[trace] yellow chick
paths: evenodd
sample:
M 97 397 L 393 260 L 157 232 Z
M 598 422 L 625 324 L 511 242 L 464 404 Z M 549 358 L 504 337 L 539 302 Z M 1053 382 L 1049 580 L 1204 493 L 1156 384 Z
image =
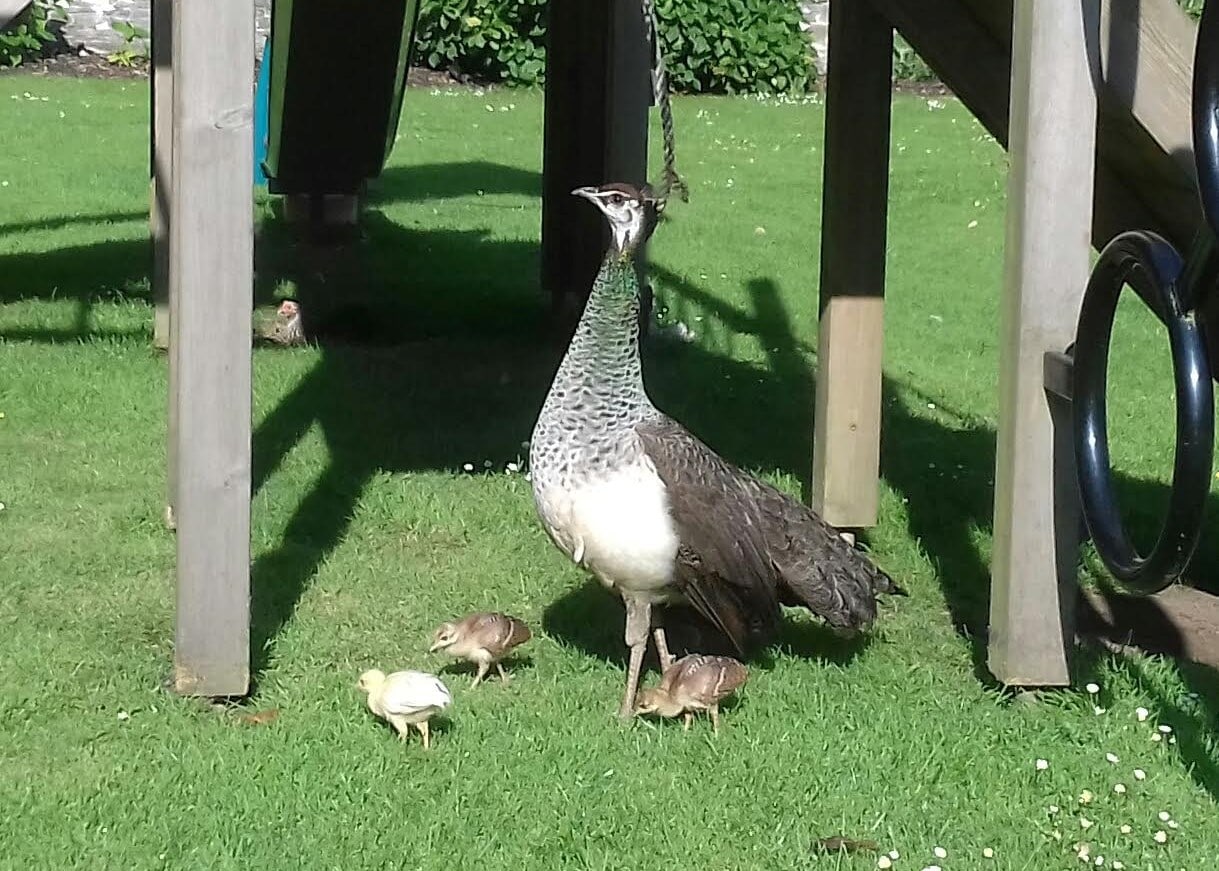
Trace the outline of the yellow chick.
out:
M 471 686 L 473 690 L 484 678 L 493 663 L 503 681 L 507 681 L 508 677 L 500 661 L 514 649 L 531 638 L 531 631 L 522 620 L 497 612 L 480 612 L 469 615 L 458 622 L 446 622 L 435 631 L 429 652 L 444 650 L 453 657 L 476 663 L 479 668 Z
M 436 676 L 418 671 L 399 671 L 386 675 L 379 669 L 364 671 L 359 678 L 358 688 L 367 694 L 367 706 L 373 714 L 388 721 L 399 734 L 400 740 L 405 741 L 412 725 L 420 732 L 425 750 L 430 748 L 428 720 L 451 704 L 452 700 L 449 690 Z
M 658 686 L 642 690 L 636 700 L 635 715 L 655 713 L 663 717 L 674 717 L 684 713 L 684 729 L 689 730 L 695 711 L 708 711 L 714 731 L 718 735 L 718 704 L 742 686 L 747 680 L 748 672 L 743 664 L 729 657 L 691 654 L 673 663 L 663 674 Z

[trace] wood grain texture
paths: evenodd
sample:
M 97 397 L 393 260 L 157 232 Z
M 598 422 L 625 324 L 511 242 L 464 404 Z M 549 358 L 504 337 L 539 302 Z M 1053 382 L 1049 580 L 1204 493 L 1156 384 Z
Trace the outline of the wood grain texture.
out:
M 1045 392 L 1044 353 L 1070 344 L 1088 275 L 1097 111 L 1095 54 L 1088 50 L 1099 28 L 1099 1 L 1023 0 L 1015 6 L 1010 121 L 1008 203 L 1005 282 L 1000 318 L 999 422 L 996 465 L 989 646 L 989 669 L 1005 685 L 1066 685 L 1078 546 L 1078 513 L 1068 406 Z
M 209 696 L 244 695 L 249 686 L 249 629 L 251 373 L 250 313 L 253 273 L 253 0 L 231 0 L 225 3 L 178 2 L 174 9 L 174 154 L 170 209 L 176 375 L 177 553 L 178 584 L 174 687 L 180 693 Z
M 154 303 L 154 347 L 169 351 L 169 389 L 167 437 L 167 472 L 165 522 L 169 529 L 175 528 L 174 510 L 177 478 L 176 444 L 177 420 L 176 386 L 177 366 L 171 347 L 173 302 L 171 296 L 170 192 L 172 183 L 173 111 L 172 26 L 173 0 L 152 0 L 152 74 L 150 78 L 151 97 L 150 184 L 150 228 L 153 251 L 151 286 Z
M 866 527 L 876 523 L 879 498 L 879 451 L 883 348 L 883 300 L 885 275 L 891 92 L 892 25 L 870 5 L 850 0 L 835 0 L 830 6 L 830 50 L 828 64 L 820 286 L 820 310 L 811 504 L 829 524 L 840 527 Z
M 1189 76 L 1196 28 L 1172 0 L 1102 0 L 1105 27 L 1090 36 L 1089 56 L 1105 60 L 1092 71 L 1100 83 L 1101 99 L 1098 128 L 1092 243 L 1098 249 L 1124 229 L 1143 228 L 1155 230 L 1181 247 L 1187 246 L 1199 224 L 1200 212 L 1193 189 L 1192 150 L 1181 149 L 1182 133 L 1188 129 Z M 871 0 L 929 63 L 1002 145 L 1008 144 L 1012 15 L 1012 0 Z
M 643 182 L 646 176 L 647 110 L 650 92 L 647 76 L 649 54 L 644 35 L 641 6 L 638 0 L 551 0 L 549 12 L 543 143 L 542 283 L 552 302 L 552 312 L 564 337 L 573 329 L 598 269 L 606 240 L 603 218 L 570 195 L 573 188 L 616 181 Z

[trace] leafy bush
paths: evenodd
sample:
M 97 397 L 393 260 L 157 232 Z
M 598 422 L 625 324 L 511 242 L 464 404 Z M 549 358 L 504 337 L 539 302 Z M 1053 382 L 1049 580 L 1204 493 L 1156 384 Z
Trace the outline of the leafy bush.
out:
M 57 42 L 58 38 L 52 27 L 55 22 L 60 21 L 59 4 L 53 0 L 34 0 L 33 4 L 0 32 L 0 66 L 17 67 L 25 61 L 43 56 L 49 48 Z
M 122 47 L 106 56 L 107 62 L 126 68 L 131 68 L 149 59 L 149 47 L 150 33 L 146 30 L 135 25 L 128 21 L 115 21 L 111 24 L 113 29 L 123 40 Z
M 545 65 L 545 0 L 425 0 L 420 10 L 416 39 L 415 62 L 428 68 L 471 76 L 481 80 L 516 85 L 532 85 L 542 82 Z
M 907 82 L 934 82 L 939 79 L 931 68 L 900 34 L 895 34 L 893 58 L 893 76 L 895 80 Z
M 810 86 L 812 77 L 812 51 L 800 27 L 802 14 L 794 0 L 656 0 L 666 64 L 674 90 L 690 92 L 730 93 L 803 92 Z
M 810 48 L 800 28 L 800 12 L 794 0 L 657 0 L 666 64 L 674 90 L 725 93 L 802 91 L 808 87 L 812 69 Z M 513 85 L 534 85 L 543 82 L 545 64 L 546 0 L 423 0 L 417 32 L 416 63 L 432 68 Z
M 1196 20 L 1200 17 L 1205 0 L 1178 0 L 1179 5 L 1192 19 Z

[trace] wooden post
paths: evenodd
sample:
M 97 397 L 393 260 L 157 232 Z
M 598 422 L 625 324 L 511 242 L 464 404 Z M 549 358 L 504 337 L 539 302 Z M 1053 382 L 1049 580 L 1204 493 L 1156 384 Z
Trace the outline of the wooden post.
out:
M 847 528 L 867 527 L 876 523 L 879 494 L 879 465 L 883 340 L 883 300 L 885 273 L 893 35 L 891 24 L 868 3 L 855 0 L 831 0 L 830 11 L 820 283 L 820 311 L 812 486 L 812 504 L 831 525 Z
M 1000 318 L 1000 398 L 996 473 L 988 666 L 997 679 L 1008 685 L 1045 686 L 1067 684 L 1078 551 L 1078 511 L 1069 412 L 1064 403 L 1048 398 L 1044 378 L 1044 352 L 1063 349 L 1071 342 L 1089 267 L 1097 109 L 1094 80 L 1099 19 L 1098 0 L 1020 0 L 1015 4 L 1013 30 L 1005 289 Z
M 640 0 L 612 0 L 609 24 L 605 106 L 604 181 L 645 182 L 647 177 L 648 110 L 652 100 L 650 69 L 652 56 Z
M 611 11 L 606 108 L 606 131 L 603 180 L 642 183 L 647 180 L 648 156 L 648 114 L 652 99 L 651 60 L 652 56 L 641 0 L 614 0 Z M 635 260 L 641 291 L 641 328 L 645 337 L 652 318 L 652 292 L 644 267 L 647 261 L 647 242 L 635 249 Z M 599 256 L 604 254 L 605 227 L 599 239 L 603 240 Z
M 152 0 L 151 57 L 153 68 L 150 78 L 152 111 L 150 169 L 151 182 L 150 201 L 150 226 L 153 243 L 153 267 L 151 285 L 155 309 L 154 324 L 154 347 L 168 349 L 170 335 L 168 194 L 172 176 L 173 79 L 172 74 L 173 0 Z
M 171 328 L 173 303 L 171 299 L 169 205 L 172 179 L 173 115 L 173 0 L 152 0 L 152 74 L 150 78 L 151 93 L 150 182 L 150 227 L 153 249 L 151 284 L 154 307 L 153 347 L 164 350 L 171 349 Z M 168 404 L 167 471 L 167 489 L 164 521 L 171 530 L 175 527 L 174 506 L 176 499 L 176 457 L 177 405 L 171 400 Z M 169 396 L 176 394 L 176 365 L 172 349 L 169 355 Z
M 576 187 L 616 181 L 644 181 L 646 176 L 648 55 L 639 0 L 551 0 L 547 36 L 547 64 L 543 154 L 542 285 L 551 296 L 554 313 L 564 328 L 574 324 L 601 260 L 605 235 L 602 216 L 569 193 Z
M 177 490 L 176 504 L 178 585 L 174 685 L 179 693 L 209 696 L 241 696 L 249 690 L 249 646 L 251 382 L 250 310 L 253 278 L 253 155 L 254 0 L 230 0 L 224 3 L 178 2 L 174 8 L 173 181 L 170 191 L 171 275 L 174 302 L 172 353 L 177 357 L 175 381 Z

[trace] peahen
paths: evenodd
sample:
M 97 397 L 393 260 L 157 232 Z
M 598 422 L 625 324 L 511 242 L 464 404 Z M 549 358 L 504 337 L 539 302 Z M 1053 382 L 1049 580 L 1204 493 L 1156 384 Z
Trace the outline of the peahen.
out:
M 652 404 L 643 385 L 638 337 L 639 288 L 632 253 L 649 233 L 656 217 L 650 189 L 617 183 L 572 191 L 595 204 L 610 222 L 611 241 L 582 316 L 540 412 L 530 443 L 531 480 L 536 507 L 547 533 L 560 550 L 622 598 L 626 608 L 625 642 L 630 648 L 628 675 L 620 715 L 631 716 L 650 629 L 664 670 L 672 664 L 657 606 L 686 602 L 723 632 L 742 655 L 774 638 L 783 605 L 803 606 L 839 630 L 865 629 L 876 618 L 876 593 L 902 593 L 892 580 L 806 506 L 730 464 Z

